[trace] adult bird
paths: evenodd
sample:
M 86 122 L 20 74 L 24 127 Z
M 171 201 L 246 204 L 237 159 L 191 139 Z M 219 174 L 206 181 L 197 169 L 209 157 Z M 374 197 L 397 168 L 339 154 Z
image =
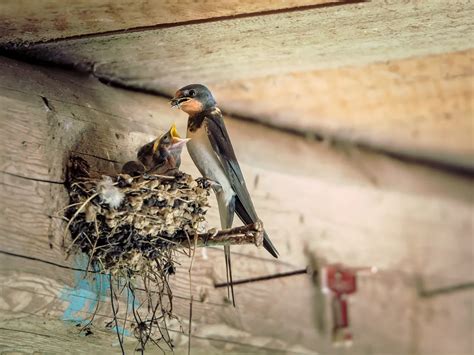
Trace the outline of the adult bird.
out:
M 178 133 L 174 123 L 168 131 L 140 148 L 137 154 L 137 161 L 128 161 L 122 168 L 122 173 L 134 176 L 140 175 L 144 173 L 163 175 L 173 175 L 179 168 L 181 161 L 181 153 L 184 145 L 190 140 L 181 138 Z
M 223 115 L 217 106 L 214 98 L 208 88 L 200 84 L 192 84 L 179 89 L 171 101 L 171 105 L 180 109 L 189 115 L 187 129 L 187 138 L 191 139 L 187 146 L 189 154 L 200 172 L 204 177 L 214 182 L 213 187 L 218 203 L 221 226 L 224 229 L 231 228 L 235 212 L 244 224 L 250 224 L 256 222 L 258 218 L 232 145 L 224 123 Z M 278 252 L 270 240 L 265 231 L 263 245 L 268 252 L 277 259 Z M 230 260 L 230 248 L 227 244 L 224 248 L 226 260 L 227 276 L 232 286 L 232 278 Z

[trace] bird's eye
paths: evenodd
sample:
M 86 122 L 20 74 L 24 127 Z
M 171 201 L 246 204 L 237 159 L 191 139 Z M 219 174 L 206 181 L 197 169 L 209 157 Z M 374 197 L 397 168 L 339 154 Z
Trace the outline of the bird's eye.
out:
M 190 91 L 189 89 L 189 96 L 193 96 L 192 97 L 196 95 L 196 94 L 195 90 L 191 89 Z

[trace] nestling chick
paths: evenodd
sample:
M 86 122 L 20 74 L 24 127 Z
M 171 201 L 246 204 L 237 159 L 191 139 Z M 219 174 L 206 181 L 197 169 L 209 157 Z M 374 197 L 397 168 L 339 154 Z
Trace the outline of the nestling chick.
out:
M 122 175 L 123 174 L 127 174 L 131 176 L 137 176 L 141 175 L 146 172 L 145 171 L 145 167 L 141 162 L 137 161 L 128 161 L 128 162 L 124 164 L 121 170 Z
M 175 125 L 173 124 L 169 130 L 159 137 L 141 147 L 137 154 L 138 161 L 130 161 L 125 164 L 122 169 L 122 173 L 136 176 L 147 173 L 162 175 L 174 175 L 179 168 L 181 161 L 181 153 L 184 146 L 189 140 L 188 138 L 181 138 L 178 133 Z

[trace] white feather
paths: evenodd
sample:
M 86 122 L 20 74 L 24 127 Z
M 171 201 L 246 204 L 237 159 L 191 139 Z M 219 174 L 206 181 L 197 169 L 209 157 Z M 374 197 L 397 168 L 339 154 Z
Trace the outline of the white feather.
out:
M 114 209 L 118 208 L 121 204 L 124 198 L 124 194 L 115 186 L 112 180 L 109 176 L 104 176 L 97 186 L 97 188 L 100 197 L 103 202 L 108 204 L 110 208 L 114 208 Z

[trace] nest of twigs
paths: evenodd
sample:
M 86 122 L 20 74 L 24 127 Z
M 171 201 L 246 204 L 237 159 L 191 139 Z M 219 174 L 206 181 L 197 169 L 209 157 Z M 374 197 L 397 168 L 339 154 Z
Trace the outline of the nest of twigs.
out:
M 139 342 L 138 350 L 143 351 L 147 342 L 151 341 L 158 345 L 162 340 L 172 349 L 172 343 L 166 327 L 166 321 L 175 318 L 172 312 L 172 293 L 168 281 L 170 275 L 174 273 L 177 253 L 183 253 L 189 256 L 196 245 L 196 238 L 199 232 L 203 232 L 203 224 L 208 205 L 209 185 L 205 179 L 194 180 L 190 175 L 179 172 L 172 176 L 144 175 L 136 177 L 125 175 L 90 177 L 88 163 L 76 157 L 70 161 L 69 186 L 70 203 L 65 214 L 68 220 L 67 230 L 70 230 L 72 240 L 67 247 L 67 254 L 83 252 L 88 256 L 89 262 L 86 270 L 108 275 L 110 282 L 110 295 L 113 319 L 108 326 L 119 328 L 117 312 L 121 293 L 125 290 L 128 298 L 131 294 L 133 299 L 131 312 L 133 316 L 128 325 Z M 136 290 L 144 291 L 146 307 L 135 307 L 137 303 L 135 297 Z M 84 327 L 88 333 L 95 313 Z M 116 331 L 123 351 L 123 335 Z M 127 313 L 124 322 L 119 326 L 125 329 Z
M 83 178 L 72 183 L 69 191 L 71 204 L 67 212 L 69 219 L 69 227 L 73 240 L 68 250 L 80 250 L 88 255 L 91 263 L 99 267 L 101 271 L 117 276 L 129 277 L 145 272 L 150 268 L 159 268 L 168 272 L 173 269 L 172 251 L 178 248 L 190 247 L 194 235 L 203 231 L 203 224 L 208 203 L 209 185 L 206 180 L 201 179 L 193 180 L 191 176 L 179 172 L 176 176 L 165 176 L 149 175 L 132 178 L 127 175 L 118 175 L 114 177 Z
M 133 299 L 131 312 L 133 316 L 128 324 L 140 345 L 136 350 L 144 350 L 146 343 L 150 341 L 157 345 L 162 340 L 172 349 L 172 342 L 168 332 L 166 322 L 173 318 L 172 293 L 168 280 L 175 270 L 177 262 L 177 254 L 193 255 L 197 246 L 253 243 L 260 246 L 263 239 L 263 227 L 261 222 L 222 231 L 213 230 L 205 231 L 204 225 L 210 187 L 209 181 L 195 178 L 178 171 L 174 176 L 144 175 L 133 177 L 123 175 L 90 177 L 88 163 L 76 156 L 69 161 L 68 185 L 70 201 L 65 214 L 68 221 L 66 231 L 70 231 L 72 240 L 66 248 L 67 254 L 83 252 L 89 257 L 87 272 L 106 274 L 110 280 L 110 295 L 113 318 L 109 325 L 115 322 L 115 329 L 119 328 L 117 309 L 122 292 L 126 289 L 128 301 L 130 294 Z M 144 291 L 144 299 L 136 309 L 135 290 Z M 123 335 L 116 331 L 123 352 Z M 121 328 L 126 329 L 128 307 Z M 89 332 L 94 313 L 85 328 Z

